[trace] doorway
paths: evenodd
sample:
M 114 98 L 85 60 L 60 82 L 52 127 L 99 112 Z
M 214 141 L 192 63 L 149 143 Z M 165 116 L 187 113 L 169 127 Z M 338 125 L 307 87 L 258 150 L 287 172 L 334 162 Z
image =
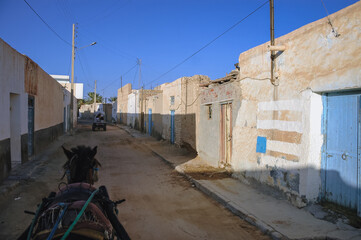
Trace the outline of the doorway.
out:
M 21 164 L 21 135 L 20 114 L 20 95 L 18 94 L 10 93 L 10 144 L 11 164 L 11 168 L 13 168 L 18 165 Z
M 221 129 L 220 138 L 221 147 L 220 156 L 220 164 L 222 164 L 226 166 L 229 166 L 231 162 L 232 148 L 232 103 L 222 103 L 221 106 L 220 131 Z
M 34 105 L 35 100 L 33 96 L 29 96 L 28 99 L 28 156 L 29 158 L 33 156 L 34 154 L 34 123 L 35 109 L 34 110 L 35 103 Z
M 360 107 L 361 93 L 334 93 L 332 94 L 327 94 L 324 99 L 325 119 L 325 140 L 324 153 L 322 161 L 323 169 L 323 177 L 322 181 L 323 187 L 323 199 L 357 211 L 359 216 L 361 215 L 361 182 L 360 158 L 361 152 L 357 149 L 361 149 L 360 129 L 361 113 Z
M 152 110 L 153 109 L 149 108 L 148 113 L 148 132 L 150 136 L 152 133 Z

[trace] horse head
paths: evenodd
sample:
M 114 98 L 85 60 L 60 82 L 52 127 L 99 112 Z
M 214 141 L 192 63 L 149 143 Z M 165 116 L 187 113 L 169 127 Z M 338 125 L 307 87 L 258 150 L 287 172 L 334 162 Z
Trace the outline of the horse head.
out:
M 78 146 L 69 150 L 62 146 L 63 150 L 65 154 L 68 159 L 63 166 L 65 172 L 64 173 L 63 178 L 66 174 L 68 179 L 68 184 L 79 182 L 85 182 L 90 184 L 94 184 L 98 179 L 98 167 L 102 166 L 95 158 L 97 151 L 97 146 L 92 149 L 92 148 L 84 146 Z

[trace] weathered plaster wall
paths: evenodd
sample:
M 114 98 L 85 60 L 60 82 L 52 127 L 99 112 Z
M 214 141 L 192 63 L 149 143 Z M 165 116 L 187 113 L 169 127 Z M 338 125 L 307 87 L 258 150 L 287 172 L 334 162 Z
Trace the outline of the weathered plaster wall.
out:
M 181 93 L 182 99 L 181 113 L 182 117 L 181 130 L 181 138 L 182 144 L 194 150 L 197 150 L 197 143 L 199 134 L 198 129 L 200 113 L 199 111 L 200 107 L 201 98 L 200 84 L 210 81 L 209 77 L 201 75 L 196 75 L 192 77 L 184 77 L 181 79 L 182 83 Z
M 20 109 L 21 115 L 21 125 L 19 126 L 21 134 L 27 133 L 27 100 L 28 96 L 25 92 L 24 85 L 24 64 L 25 60 L 23 56 L 10 46 L 1 39 L 0 40 L 0 73 L 0 105 L 3 110 L 0 116 L 0 121 L 2 125 L 0 129 L 0 140 L 2 140 L 10 137 L 10 93 L 19 94 L 21 99 L 20 103 L 21 103 Z
M 171 110 L 175 111 L 174 127 L 175 131 L 174 135 L 175 143 L 180 145 L 181 143 L 180 133 L 181 129 L 181 124 L 180 119 L 181 109 L 179 108 L 181 104 L 181 79 L 178 79 L 170 83 L 161 84 L 160 89 L 163 90 L 162 107 L 163 107 L 162 112 L 163 117 L 162 118 L 162 127 L 163 129 L 162 134 L 162 138 L 167 140 L 171 140 Z M 171 99 L 172 95 L 174 97 L 174 101 L 175 102 L 171 103 Z
M 268 42 L 241 54 L 239 58 L 240 74 L 240 83 L 234 83 L 240 85 L 242 93 L 241 108 L 237 114 L 234 143 L 239 149 L 234 151 L 232 160 L 234 169 L 263 182 L 276 186 L 285 191 L 312 200 L 318 198 L 321 182 L 319 174 L 321 167 L 321 151 L 323 140 L 321 124 L 322 116 L 322 105 L 321 94 L 326 92 L 356 89 L 361 89 L 361 3 L 359 2 L 330 16 L 335 27 L 340 36 L 335 37 L 326 18 L 320 20 L 307 25 L 275 40 L 277 45 L 286 45 L 286 51 L 278 53 L 276 60 L 275 74 L 279 79 L 275 82 L 280 85 L 276 88 L 266 78 L 270 78 L 270 53 L 267 48 Z M 267 153 L 256 153 L 257 136 L 267 137 Z
M 118 123 L 128 124 L 127 123 L 128 104 L 128 96 L 132 91 L 132 85 L 129 83 L 122 87 L 123 88 L 118 89 L 117 100 L 117 113 L 118 117 L 117 119 Z
M 201 158 L 206 159 L 212 166 L 218 167 L 220 163 L 221 130 L 220 126 L 221 116 L 221 104 L 227 103 L 231 103 L 233 112 L 231 121 L 233 128 L 233 143 L 232 156 L 239 151 L 239 146 L 236 140 L 238 131 L 236 123 L 237 115 L 234 113 L 237 113 L 240 106 L 241 93 L 239 84 L 231 83 L 226 83 L 221 85 L 215 84 L 203 89 L 200 98 L 200 115 L 199 131 L 198 152 Z M 208 107 L 210 106 L 212 110 L 212 115 L 209 119 Z
M 51 127 L 55 125 L 61 124 L 63 121 L 63 89 L 61 85 L 29 58 L 26 56 L 25 65 L 26 70 L 25 82 L 34 88 L 29 88 L 29 94 L 33 93 L 35 96 L 35 131 Z M 74 112 L 77 108 L 75 104 Z M 45 108 L 48 111 L 44 111 Z
M 19 53 L 0 39 L 0 85 L 0 106 L 3 111 L 0 117 L 1 124 L 0 133 L 0 181 L 5 178 L 15 163 L 22 163 L 28 160 L 28 96 L 31 95 L 35 97 L 35 116 L 34 123 L 35 127 L 34 140 L 34 146 L 35 154 L 63 132 L 63 90 L 60 84 L 46 73 L 34 62 L 29 58 Z
M 140 110 L 139 101 L 139 90 L 132 90 L 132 94 L 131 92 L 128 96 L 128 105 L 127 110 L 128 108 L 127 115 L 127 125 L 128 125 L 134 128 L 139 129 L 139 119 L 140 121 L 139 114 Z
M 276 87 L 270 82 L 270 53 L 268 49 L 269 42 L 249 50 L 240 54 L 239 58 L 240 74 L 238 80 L 232 83 L 217 85 L 212 85 L 204 90 L 202 94 L 201 116 L 199 150 L 200 155 L 214 165 L 218 165 L 219 157 L 219 136 L 215 137 L 211 133 L 219 133 L 219 104 L 214 103 L 225 100 L 219 94 L 226 85 L 231 89 L 240 89 L 236 96 L 231 98 L 232 101 L 239 100 L 239 108 L 233 107 L 233 124 L 232 155 L 231 164 L 234 171 L 276 187 L 290 194 L 295 204 L 301 206 L 305 199 L 312 201 L 319 196 L 321 184 L 320 172 L 321 166 L 321 154 L 323 139 L 321 122 L 323 113 L 322 94 L 333 91 L 340 91 L 361 89 L 361 1 L 330 16 L 333 24 L 340 36 L 336 38 L 326 18 L 316 21 L 277 39 L 275 44 L 287 46 L 285 52 L 276 52 L 277 56 L 275 63 Z M 258 137 L 266 138 L 266 152 L 262 153 L 256 151 Z M 206 108 L 209 103 L 213 106 L 214 118 L 208 120 Z
M 163 124 L 162 126 L 164 114 L 163 113 L 163 95 L 162 90 L 156 90 L 160 93 L 147 97 L 145 102 L 146 108 L 146 112 L 149 112 L 149 109 L 152 109 L 152 128 L 151 135 L 159 140 L 162 139 L 163 131 Z M 147 126 L 149 123 L 149 115 L 146 116 L 146 120 Z M 149 133 L 149 129 L 147 127 L 146 132 Z
M 25 92 L 24 87 L 24 57 L 1 39 L 0 40 L 0 108 L 2 112 L 0 119 L 1 124 L 0 129 L 0 182 L 7 177 L 12 167 L 12 159 L 19 163 L 27 161 L 27 156 L 21 153 L 24 147 L 21 140 L 23 136 L 27 134 L 27 122 L 28 118 L 27 113 L 27 104 L 28 96 Z M 16 96 L 17 100 L 16 108 L 11 106 L 11 96 Z M 15 111 L 18 113 L 15 119 L 11 119 L 11 111 Z M 15 130 L 16 134 L 12 136 L 12 142 L 11 139 L 11 129 Z M 11 156 L 11 152 L 18 154 Z M 11 150 L 11 146 L 14 148 Z

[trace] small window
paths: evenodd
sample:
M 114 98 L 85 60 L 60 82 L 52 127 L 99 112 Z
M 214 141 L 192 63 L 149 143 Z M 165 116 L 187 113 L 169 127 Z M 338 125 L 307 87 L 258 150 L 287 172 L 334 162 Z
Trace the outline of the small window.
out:
M 174 98 L 175 100 L 174 96 L 171 96 L 170 99 L 170 105 L 174 105 Z
M 208 119 L 212 119 L 212 105 L 207 105 L 208 115 Z

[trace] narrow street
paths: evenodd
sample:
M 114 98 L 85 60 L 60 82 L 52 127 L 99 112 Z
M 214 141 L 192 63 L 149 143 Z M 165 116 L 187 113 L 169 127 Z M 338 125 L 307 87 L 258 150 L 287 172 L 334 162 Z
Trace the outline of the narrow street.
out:
M 98 152 L 96 157 L 102 164 L 99 174 L 99 181 L 95 186 L 106 185 L 112 199 L 117 200 L 125 198 L 127 201 L 118 206 L 120 220 L 132 239 L 269 239 L 257 229 L 235 216 L 216 202 L 197 190 L 182 176 L 150 151 L 142 142 L 154 140 L 139 133 L 139 137 L 132 137 L 126 131 L 113 126 L 108 126 L 107 131 L 100 131 L 92 132 L 90 124 L 80 124 L 75 136 L 63 136 L 51 146 L 41 158 L 41 162 L 34 169 L 30 177 L 24 178 L 18 186 L 5 197 L 0 198 L 0 239 L 15 239 L 27 226 L 31 222 L 32 216 L 24 214 L 23 210 L 35 211 L 36 204 L 40 202 L 41 198 L 56 190 L 62 175 L 62 165 L 65 161 L 65 156 L 60 147 L 63 143 L 68 148 L 78 145 L 98 146 Z

